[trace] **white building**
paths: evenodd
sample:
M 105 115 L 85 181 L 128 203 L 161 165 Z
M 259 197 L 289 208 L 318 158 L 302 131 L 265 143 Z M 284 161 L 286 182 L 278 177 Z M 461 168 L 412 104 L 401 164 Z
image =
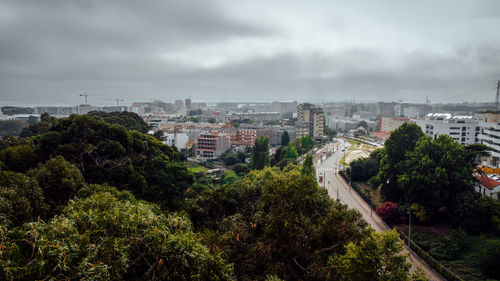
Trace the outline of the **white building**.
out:
M 463 145 L 467 145 L 479 143 L 479 138 L 480 130 L 479 123 L 473 116 L 465 115 L 455 116 L 449 113 L 428 113 L 424 120 L 416 119 L 412 119 L 410 123 L 415 123 L 421 127 L 423 132 L 430 137 L 434 138 L 440 135 L 447 135 L 453 138 L 454 140 Z
M 174 134 L 166 134 L 164 143 L 170 146 L 174 146 L 178 149 L 185 149 L 187 144 L 189 140 L 189 136 L 187 134 L 183 133 L 178 133 Z
M 483 144 L 491 148 L 490 155 L 488 162 L 488 166 L 498 168 L 496 167 L 500 167 L 500 116 L 497 114 L 478 114 L 474 116 L 479 122 L 479 126 L 481 127 L 481 131 L 478 137 L 479 139 L 479 143 Z

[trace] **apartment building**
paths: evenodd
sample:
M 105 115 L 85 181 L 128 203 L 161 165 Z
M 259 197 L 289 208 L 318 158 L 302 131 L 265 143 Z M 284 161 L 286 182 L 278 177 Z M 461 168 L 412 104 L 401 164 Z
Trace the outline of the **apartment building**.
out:
M 306 135 L 310 135 L 314 138 L 318 139 L 324 136 L 325 116 L 323 110 L 319 108 L 314 105 L 307 103 L 297 105 L 297 116 L 296 129 L 297 137 L 301 137 Z
M 423 132 L 427 135 L 434 138 L 440 135 L 448 135 L 454 139 L 454 140 L 463 145 L 468 145 L 476 143 L 479 143 L 480 126 L 478 121 L 473 116 L 465 115 L 461 115 L 455 116 L 449 113 L 428 113 L 423 120 L 417 119 L 412 119 L 410 123 L 415 123 L 421 127 Z
M 216 131 L 213 131 L 210 133 L 201 134 L 197 139 L 196 144 L 196 157 L 204 159 L 214 159 L 218 157 L 226 151 L 231 147 L 230 138 L 227 134 L 223 134 Z
M 480 133 L 478 137 L 480 143 L 485 145 L 491 148 L 490 155 L 488 162 L 488 166 L 497 168 L 500 167 L 500 115 L 498 114 L 486 113 L 488 114 L 478 114 L 474 116 L 478 121 L 481 128 Z

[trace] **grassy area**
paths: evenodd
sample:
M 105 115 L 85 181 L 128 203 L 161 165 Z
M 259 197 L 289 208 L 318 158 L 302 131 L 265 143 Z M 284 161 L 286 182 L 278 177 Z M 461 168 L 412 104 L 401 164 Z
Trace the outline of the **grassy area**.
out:
M 207 168 L 202 166 L 191 166 L 187 167 L 188 171 L 192 172 L 193 173 L 206 172 Z
M 361 141 L 348 138 L 345 139 L 345 140 L 352 145 L 360 145 L 361 143 Z
M 345 159 L 348 155 L 348 152 L 346 152 L 344 156 L 339 160 L 339 163 L 342 165 L 350 165 L 347 163 L 345 163 Z M 354 145 L 353 145 L 349 147 L 348 150 L 349 151 L 355 150 L 355 149 Z
M 442 236 L 434 236 L 412 231 L 412 240 L 418 244 L 423 249 L 445 266 L 457 274 L 465 280 L 475 281 L 492 280 L 485 276 L 480 267 L 480 261 L 483 249 L 493 240 L 500 241 L 499 237 L 492 237 L 485 235 L 469 235 L 463 232 L 455 231 L 448 235 Z

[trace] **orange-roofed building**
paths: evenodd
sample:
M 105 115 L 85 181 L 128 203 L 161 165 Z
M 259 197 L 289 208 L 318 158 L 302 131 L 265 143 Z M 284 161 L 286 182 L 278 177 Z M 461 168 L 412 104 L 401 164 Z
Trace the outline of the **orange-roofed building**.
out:
M 497 199 L 499 198 L 498 194 L 500 193 L 500 176 L 496 175 L 488 176 L 483 174 L 478 177 L 478 182 L 476 185 L 475 190 L 478 192 L 483 196 L 488 196 L 492 198 Z

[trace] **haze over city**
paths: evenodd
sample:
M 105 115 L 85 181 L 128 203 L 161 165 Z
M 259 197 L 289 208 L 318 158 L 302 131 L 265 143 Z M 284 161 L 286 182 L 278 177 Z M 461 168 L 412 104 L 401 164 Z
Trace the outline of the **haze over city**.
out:
M 398 101 L 424 103 L 426 95 L 433 102 L 494 101 L 495 82 L 499 79 L 500 49 L 500 1 L 351 1 L 347 4 L 340 1 L 148 1 L 18 1 L 2 0 L 0 7 L 0 103 L 14 105 L 78 104 L 84 102 L 79 95 L 87 91 L 94 104 L 114 104 L 116 99 L 123 99 L 125 104 L 138 100 L 172 100 L 189 97 L 201 101 L 262 101 L 281 100 L 318 101 Z

